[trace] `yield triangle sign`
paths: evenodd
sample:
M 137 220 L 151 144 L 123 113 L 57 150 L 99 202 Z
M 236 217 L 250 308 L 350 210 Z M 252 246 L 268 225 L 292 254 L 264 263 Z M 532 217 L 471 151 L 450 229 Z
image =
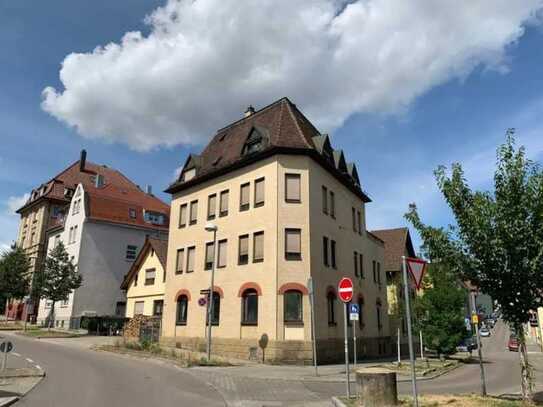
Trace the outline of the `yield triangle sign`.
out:
M 426 262 L 423 260 L 415 258 L 406 258 L 407 267 L 415 282 L 417 290 L 419 289 L 423 278 L 426 267 Z

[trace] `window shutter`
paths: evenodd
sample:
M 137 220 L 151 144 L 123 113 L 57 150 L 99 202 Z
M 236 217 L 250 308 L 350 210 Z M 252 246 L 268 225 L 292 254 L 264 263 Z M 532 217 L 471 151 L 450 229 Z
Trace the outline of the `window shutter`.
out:
M 191 248 L 189 248 L 187 252 L 187 271 L 192 271 L 194 270 L 194 266 L 195 248 L 193 247 Z
M 228 210 L 229 192 L 227 191 L 222 191 L 220 197 L 220 211 L 221 213 L 229 211 Z
M 259 180 L 255 181 L 255 205 L 262 204 L 264 203 L 265 197 L 265 182 L 264 178 Z
M 286 237 L 286 245 L 287 253 L 300 253 L 301 251 L 301 242 L 300 231 L 298 230 L 287 230 Z
M 184 249 L 179 249 L 177 252 L 177 261 L 176 270 L 177 272 L 181 272 L 183 271 L 184 259 Z
M 247 236 L 243 236 L 239 238 L 239 256 L 248 255 L 248 247 L 249 237 Z
M 255 234 L 254 235 L 254 258 L 257 259 L 263 259 L 264 257 L 264 233 L 257 233 Z
M 210 195 L 208 199 L 208 218 L 210 217 L 214 217 L 214 216 L 216 212 L 216 195 L 214 194 L 215 195 Z
M 240 206 L 242 206 L 249 205 L 250 195 L 250 183 L 249 185 L 248 183 L 241 186 L 240 197 Z
M 227 240 L 224 240 L 219 242 L 218 249 L 218 267 L 225 267 L 227 262 Z
M 300 174 L 286 174 L 286 199 L 290 201 L 300 201 Z
M 192 201 L 190 205 L 190 221 L 191 223 L 195 223 L 197 220 L 198 202 L 199 201 Z
M 207 243 L 206 246 L 206 263 L 213 263 L 214 259 L 214 250 L 213 243 Z
M 185 204 L 180 206 L 180 218 L 179 225 L 182 226 L 186 225 L 187 211 L 187 205 Z

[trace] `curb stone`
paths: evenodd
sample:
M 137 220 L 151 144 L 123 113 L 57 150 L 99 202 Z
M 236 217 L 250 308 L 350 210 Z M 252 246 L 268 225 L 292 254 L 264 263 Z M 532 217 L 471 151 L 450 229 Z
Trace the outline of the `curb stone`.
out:
M 333 407 L 348 407 L 337 397 L 332 397 L 331 399 Z
M 9 406 L 13 404 L 19 400 L 19 397 L 15 397 L 1 397 L 0 400 L 0 407 L 5 407 Z

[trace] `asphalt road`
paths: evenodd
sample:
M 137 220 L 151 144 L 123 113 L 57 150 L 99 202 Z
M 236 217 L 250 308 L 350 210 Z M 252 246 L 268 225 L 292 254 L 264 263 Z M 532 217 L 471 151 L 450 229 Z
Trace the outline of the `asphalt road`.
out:
M 224 406 L 225 402 L 242 401 L 240 405 L 249 400 L 283 401 L 287 406 L 304 401 L 321 405 L 333 395 L 343 395 L 345 390 L 344 383 L 304 382 L 293 380 L 275 380 L 264 381 L 249 377 L 237 381 L 219 371 L 210 378 L 199 376 L 195 370 L 179 368 L 162 362 L 131 358 L 89 350 L 83 339 L 71 341 L 37 340 L 13 336 L 18 352 L 25 358 L 30 358 L 45 369 L 47 376 L 41 383 L 16 405 L 21 406 L 49 406 L 60 407 L 76 405 L 80 407 L 93 406 L 195 406 L 199 407 Z M 506 346 L 509 332 L 506 326 L 499 322 L 490 338 L 483 338 L 486 380 L 489 394 L 499 395 L 519 393 L 519 370 L 518 353 L 507 351 Z M 480 372 L 478 362 L 459 368 L 441 377 L 431 380 L 422 380 L 418 382 L 419 393 L 449 394 L 458 393 L 478 393 L 480 389 Z M 531 362 L 537 367 L 543 367 L 543 354 L 530 354 Z M 398 383 L 400 394 L 411 394 L 410 382 Z M 213 383 L 213 387 L 206 385 L 208 381 Z M 543 383 L 541 378 L 537 377 L 539 383 Z
M 17 352 L 38 362 L 46 370 L 46 377 L 33 390 L 17 403 L 17 406 L 44 407 L 149 406 L 189 406 L 208 407 L 225 406 L 222 396 L 186 371 L 165 363 L 121 357 L 111 354 L 93 351 L 88 349 L 67 346 L 47 341 L 30 339 L 17 336 L 12 336 L 16 344 Z
M 487 393 L 493 395 L 505 395 L 518 394 L 520 390 L 520 367 L 519 356 L 517 352 L 508 352 L 507 345 L 510 332 L 507 326 L 500 320 L 489 338 L 482 338 L 482 344 Z M 481 392 L 480 368 L 477 360 L 471 364 L 462 366 L 447 374 L 431 380 L 419 380 L 417 384 L 419 394 L 465 394 Z M 335 394 L 343 394 L 345 390 L 344 384 L 310 382 L 305 385 L 312 391 L 320 394 L 324 397 Z M 543 354 L 537 352 L 529 355 L 530 361 L 536 369 L 536 390 L 543 390 L 543 376 L 541 370 L 543 370 Z M 400 394 L 411 395 L 411 382 L 402 382 L 397 384 Z

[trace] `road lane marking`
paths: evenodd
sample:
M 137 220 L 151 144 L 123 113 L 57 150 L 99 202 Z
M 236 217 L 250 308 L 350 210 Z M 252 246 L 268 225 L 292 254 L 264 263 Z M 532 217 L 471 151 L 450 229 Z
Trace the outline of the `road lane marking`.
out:
M 34 363 L 34 361 L 32 359 L 28 358 L 26 358 L 26 361 L 30 363 Z
M 40 370 L 44 370 L 39 366 L 41 365 L 36 365 L 34 366 Z
M 17 357 L 21 357 L 21 355 L 20 354 L 16 352 L 12 352 L 12 356 L 13 355 Z

